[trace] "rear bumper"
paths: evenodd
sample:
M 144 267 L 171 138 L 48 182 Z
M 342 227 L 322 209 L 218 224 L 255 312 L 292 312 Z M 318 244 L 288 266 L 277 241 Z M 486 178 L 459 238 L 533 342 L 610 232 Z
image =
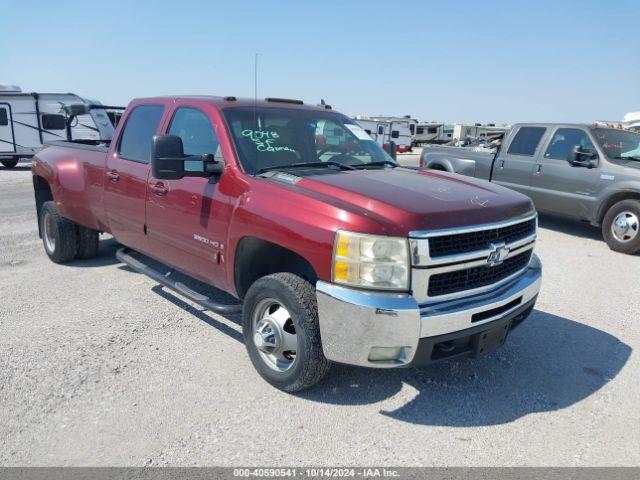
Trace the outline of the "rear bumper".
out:
M 447 358 L 462 356 L 473 356 L 489 353 L 503 343 L 508 332 L 525 318 L 534 306 L 541 284 L 541 264 L 534 254 L 529 265 L 521 275 L 496 289 L 479 295 L 443 302 L 419 305 L 413 296 L 406 294 L 381 293 L 352 289 L 321 281 L 316 285 L 320 328 L 324 354 L 328 359 L 341 363 L 380 368 L 388 368 L 429 363 Z M 372 348 L 387 348 L 400 348 L 400 354 L 393 360 L 371 360 Z M 505 333 L 501 336 L 499 328 Z

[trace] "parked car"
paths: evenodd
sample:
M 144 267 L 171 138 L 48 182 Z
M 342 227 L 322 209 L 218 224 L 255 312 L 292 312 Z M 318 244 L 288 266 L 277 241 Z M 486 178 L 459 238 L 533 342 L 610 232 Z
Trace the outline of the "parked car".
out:
M 501 144 L 492 151 L 474 148 L 438 147 L 425 148 L 421 154 L 420 165 L 426 168 L 458 173 L 487 180 L 510 188 L 525 194 L 533 200 L 537 210 L 570 216 L 602 228 L 603 237 L 612 250 L 630 254 L 640 252 L 640 135 L 631 131 L 578 124 L 517 124 L 509 131 Z
M 0 85 L 0 163 L 7 168 L 15 167 L 21 158 L 31 158 L 48 141 L 67 138 L 67 127 L 64 107 L 73 104 L 97 106 L 100 102 L 84 99 L 72 93 L 49 93 L 23 92 L 18 86 Z M 114 125 L 109 115 L 103 108 L 94 108 L 75 118 L 69 129 L 74 138 L 89 140 L 111 139 L 114 132 Z
M 512 329 L 528 316 L 535 304 L 541 281 L 541 264 L 533 252 L 536 236 L 536 213 L 529 198 L 508 189 L 453 175 L 399 167 L 352 119 L 328 109 L 307 106 L 298 101 L 277 99 L 239 101 L 234 97 L 167 97 L 134 100 L 127 108 L 111 142 L 52 142 L 35 156 L 32 169 L 39 229 L 47 256 L 58 263 L 97 256 L 99 232 L 110 232 L 125 248 L 118 251 L 117 258 L 194 301 L 218 313 L 242 312 L 243 331 L 248 354 L 260 375 L 277 387 L 290 392 L 313 386 L 325 376 L 332 362 L 383 368 L 419 365 L 456 357 L 484 355 L 499 347 Z M 157 272 L 138 252 L 235 296 L 243 305 L 223 305 Z M 335 137 L 321 141 L 320 128 Z

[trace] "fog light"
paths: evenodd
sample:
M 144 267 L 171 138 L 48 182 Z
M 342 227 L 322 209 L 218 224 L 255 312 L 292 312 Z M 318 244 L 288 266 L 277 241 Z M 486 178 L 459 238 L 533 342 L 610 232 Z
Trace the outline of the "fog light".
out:
M 394 361 L 400 359 L 403 353 L 403 347 L 371 347 L 368 359 L 370 361 Z

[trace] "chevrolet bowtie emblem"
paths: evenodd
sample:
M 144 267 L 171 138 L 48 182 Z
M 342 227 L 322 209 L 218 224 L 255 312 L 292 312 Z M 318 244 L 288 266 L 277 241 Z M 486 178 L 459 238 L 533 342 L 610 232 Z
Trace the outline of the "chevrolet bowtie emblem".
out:
M 489 246 L 490 250 L 491 250 L 487 258 L 488 265 L 492 267 L 501 264 L 507 257 L 509 253 L 510 249 L 506 247 L 504 243 L 500 243 L 496 244 L 492 243 Z

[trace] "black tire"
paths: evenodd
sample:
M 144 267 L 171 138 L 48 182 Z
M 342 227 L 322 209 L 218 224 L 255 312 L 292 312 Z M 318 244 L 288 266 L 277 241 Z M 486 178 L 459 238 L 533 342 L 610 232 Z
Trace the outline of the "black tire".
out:
M 615 204 L 606 212 L 602 225 L 602 233 L 605 240 L 611 250 L 627 254 L 635 254 L 640 252 L 640 233 L 637 221 L 640 217 L 640 201 L 630 199 L 623 200 Z M 635 228 L 628 231 L 632 238 L 626 241 L 622 241 L 615 236 L 612 230 L 613 224 L 618 216 L 625 212 L 629 213 L 636 218 Z
M 46 201 L 42 207 L 40 217 L 40 225 L 45 252 L 54 263 L 64 263 L 74 259 L 77 252 L 77 234 L 76 225 L 71 221 L 61 216 L 54 202 L 52 201 Z
M 78 241 L 76 258 L 81 259 L 90 259 L 94 258 L 98 255 L 99 247 L 99 232 L 89 228 L 81 226 L 77 226 L 77 233 Z
M 17 166 L 18 162 L 18 160 L 2 160 L 0 162 L 4 167 L 9 168 L 13 168 Z
M 331 364 L 323 354 L 319 328 L 315 288 L 307 281 L 291 273 L 277 273 L 259 279 L 248 290 L 243 303 L 243 333 L 248 354 L 258 373 L 269 383 L 277 388 L 287 392 L 297 392 L 308 388 L 320 382 L 328 374 Z M 297 348 L 294 362 L 289 369 L 283 372 L 274 370 L 263 358 L 254 341 L 254 316 L 259 305 L 267 299 L 274 299 L 287 309 L 291 317 L 297 338 Z

